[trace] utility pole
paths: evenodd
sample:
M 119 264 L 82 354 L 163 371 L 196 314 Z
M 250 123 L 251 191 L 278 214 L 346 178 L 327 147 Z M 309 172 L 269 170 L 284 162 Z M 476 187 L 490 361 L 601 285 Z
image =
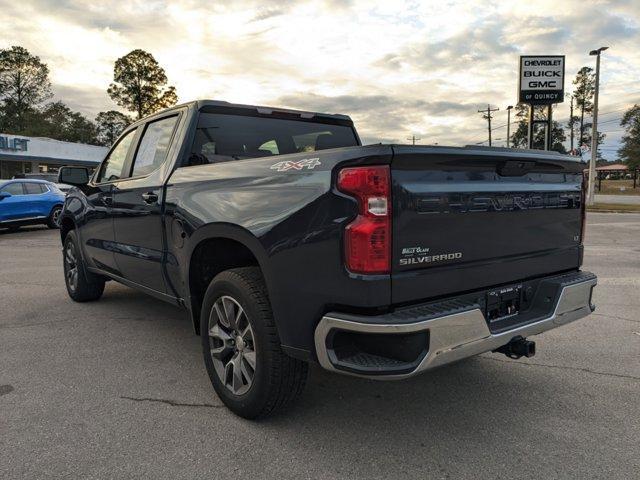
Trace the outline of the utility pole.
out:
M 417 140 L 418 141 L 422 139 L 420 138 L 416 138 L 416 136 L 415 135 L 411 135 L 413 136 L 407 138 L 407 140 L 411 140 L 412 141 L 412 145 L 415 145 Z
M 574 147 L 574 128 L 573 103 L 574 99 L 573 95 L 569 95 L 570 97 L 570 117 L 569 121 L 570 129 L 570 149 L 573 153 Z
M 506 144 L 507 148 L 510 148 L 510 123 L 511 125 L 510 118 L 510 113 L 513 108 L 512 104 L 507 107 L 508 118 L 507 125 L 507 137 Z
M 594 190 L 595 186 L 596 164 L 598 145 L 598 135 L 597 126 L 599 87 L 600 61 L 601 52 L 609 48 L 607 47 L 600 47 L 599 49 L 590 51 L 589 55 L 596 56 L 596 71 L 595 84 L 594 101 L 591 150 L 591 159 L 589 169 L 587 200 L 587 205 L 594 205 Z
M 486 110 L 478 110 L 478 113 L 482 113 L 483 114 L 483 118 L 487 120 L 488 122 L 488 134 L 489 144 L 490 148 L 492 146 L 491 127 L 491 121 L 492 117 L 491 113 L 499 110 L 499 108 L 491 109 L 490 105 L 488 104 Z

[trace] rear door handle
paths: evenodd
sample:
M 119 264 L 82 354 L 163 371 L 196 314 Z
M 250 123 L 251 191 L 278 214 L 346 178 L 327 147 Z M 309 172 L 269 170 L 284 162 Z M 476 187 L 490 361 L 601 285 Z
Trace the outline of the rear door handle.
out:
M 152 192 L 148 192 L 143 194 L 142 193 L 142 197 L 145 202 L 145 203 L 149 204 L 154 203 L 158 201 L 158 195 Z

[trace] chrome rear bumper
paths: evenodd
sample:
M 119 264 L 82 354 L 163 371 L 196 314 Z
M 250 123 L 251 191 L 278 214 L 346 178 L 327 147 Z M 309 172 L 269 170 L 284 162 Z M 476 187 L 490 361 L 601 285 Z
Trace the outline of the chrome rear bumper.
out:
M 328 370 L 375 379 L 398 379 L 407 378 L 430 369 L 482 353 L 492 351 L 506 344 L 515 337 L 520 336 L 526 338 L 566 324 L 589 315 L 595 308 L 591 303 L 592 289 L 597 283 L 596 276 L 586 272 L 557 277 L 551 280 L 557 283 L 558 293 L 556 302 L 543 317 L 498 333 L 492 333 L 479 304 L 455 313 L 444 313 L 440 316 L 428 315 L 426 319 L 403 323 L 395 322 L 398 316 L 391 314 L 374 317 L 329 313 L 323 316 L 316 328 L 314 337 L 317 357 L 321 366 Z M 402 373 L 386 372 L 384 365 L 360 371 L 356 368 L 344 368 L 327 341 L 331 333 L 338 332 L 356 332 L 368 334 L 389 334 L 387 341 L 393 341 L 393 335 L 417 332 L 427 332 L 427 344 L 422 355 L 408 371 Z

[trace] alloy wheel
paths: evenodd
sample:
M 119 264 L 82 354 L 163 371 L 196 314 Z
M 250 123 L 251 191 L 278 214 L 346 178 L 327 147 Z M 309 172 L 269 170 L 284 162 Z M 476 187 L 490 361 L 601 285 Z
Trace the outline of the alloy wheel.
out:
M 73 245 L 70 241 L 65 248 L 64 262 L 65 260 L 65 278 L 68 286 L 71 291 L 74 292 L 76 291 L 78 282 L 78 265 Z
M 253 383 L 256 367 L 256 350 L 253 331 L 246 313 L 239 303 L 231 296 L 221 296 L 214 303 L 209 320 L 209 333 L 210 353 L 216 373 L 224 385 L 235 395 L 242 395 L 248 392 Z
M 57 208 L 53 211 L 52 216 L 52 220 L 55 225 L 59 227 L 60 223 L 61 209 L 59 208 Z

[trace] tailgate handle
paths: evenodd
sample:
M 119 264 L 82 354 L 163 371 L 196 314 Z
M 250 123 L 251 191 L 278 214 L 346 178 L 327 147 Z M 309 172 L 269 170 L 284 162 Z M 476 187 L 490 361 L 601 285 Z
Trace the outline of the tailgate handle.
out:
M 501 176 L 520 176 L 524 175 L 533 169 L 535 165 L 535 161 L 507 161 L 502 163 L 498 166 L 497 171 Z

